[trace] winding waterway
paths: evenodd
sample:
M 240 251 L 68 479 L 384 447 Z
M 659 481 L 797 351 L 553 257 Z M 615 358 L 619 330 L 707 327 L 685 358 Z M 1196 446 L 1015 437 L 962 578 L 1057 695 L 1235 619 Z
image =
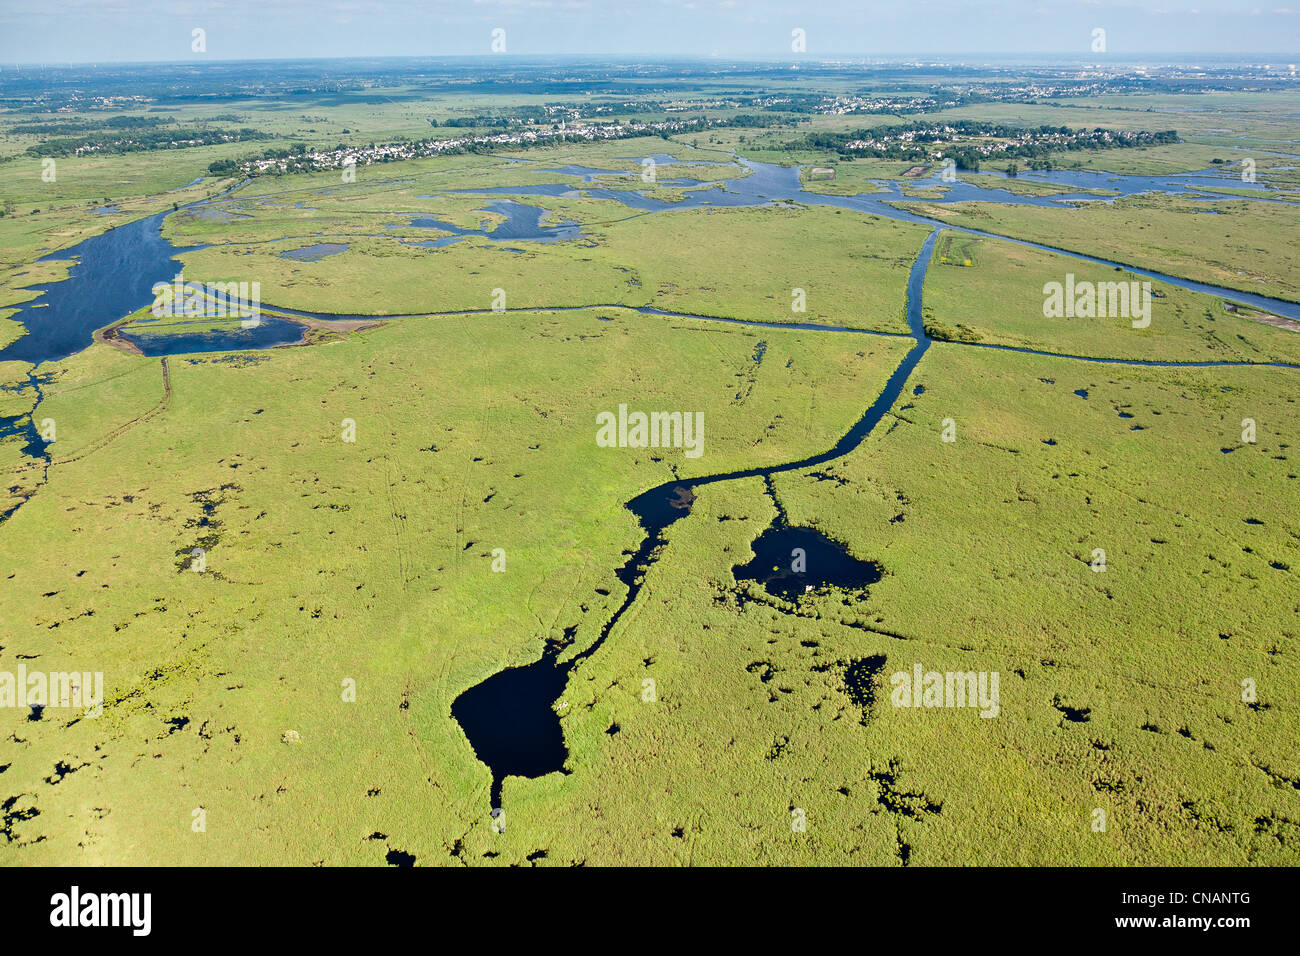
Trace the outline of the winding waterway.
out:
M 499 807 L 504 776 L 534 777 L 562 770 L 567 756 L 559 717 L 553 706 L 574 669 L 596 652 L 638 595 L 667 528 L 688 514 L 700 487 L 751 477 L 766 477 L 814 466 L 848 454 L 866 438 L 899 396 L 908 377 L 931 344 L 922 322 L 921 295 L 925 273 L 939 231 L 935 230 L 926 239 L 910 271 L 907 292 L 907 319 L 914 343 L 881 392 L 849 431 L 831 449 L 802 459 L 778 465 L 731 471 L 702 477 L 664 482 L 624 503 L 637 518 L 643 530 L 641 542 L 615 574 L 627 589 L 623 600 L 588 648 L 563 661 L 560 648 L 551 648 L 535 663 L 501 671 L 463 692 L 452 704 L 452 715 L 462 727 L 476 754 L 492 770 L 492 807 Z
M 27 333 L 0 350 L 0 361 L 17 360 L 37 365 L 65 358 L 91 345 L 95 332 L 152 303 L 152 285 L 170 280 L 179 271 L 176 256 L 202 246 L 175 246 L 161 235 L 161 224 L 168 211 L 122 225 L 42 257 L 42 261 L 73 260 L 67 279 L 33 286 L 41 294 L 20 306 L 12 317 Z M 740 159 L 747 175 L 683 193 L 679 201 L 661 200 L 637 191 L 594 186 L 585 181 L 612 172 L 583 167 L 581 193 L 652 213 L 704 207 L 747 207 L 786 201 L 838 207 L 934 228 L 941 223 L 890 204 L 907 199 L 901 188 L 947 187 L 946 196 L 925 202 L 938 205 L 969 201 L 993 201 L 1006 204 L 1048 206 L 1063 203 L 1109 201 L 1082 192 L 1053 196 L 1023 196 L 961 182 L 945 183 L 940 179 L 877 182 L 881 192 L 848 196 L 823 195 L 802 189 L 799 169 Z M 302 341 L 304 328 L 272 317 L 255 327 L 179 335 L 149 335 L 146 328 L 137 327 L 122 334 L 148 356 L 268 348 Z M 581 227 L 574 223 L 543 224 L 544 209 L 504 199 L 484 207 L 506 218 L 490 229 L 464 230 L 425 214 L 410 214 L 416 224 L 452 233 L 427 243 L 434 249 L 473 234 L 498 242 L 556 242 L 581 236 Z M 1047 245 L 980 230 L 942 224 L 956 232 L 1015 243 L 1110 268 L 1120 267 L 1147 278 L 1300 321 L 1300 303 L 1219 287 Z M 1123 196 L 1152 191 L 1173 195 L 1192 193 L 1205 182 L 1238 186 L 1219 169 L 1161 177 L 1133 177 L 1066 170 L 1022 174 L 1022 178 L 1073 187 L 1108 188 Z M 576 192 L 572 184 L 545 184 L 442 191 L 490 196 L 563 195 Z M 390 316 L 313 312 L 267 305 L 268 310 L 282 315 L 323 321 L 470 314 L 475 310 Z M 239 202 L 238 184 L 226 193 L 180 207 L 180 212 L 218 210 L 224 203 Z M 849 331 L 841 328 L 790 323 L 762 323 L 708 316 L 693 317 L 763 326 Z M 1268 198 L 1263 184 L 1256 184 L 1260 197 L 1198 196 L 1208 202 L 1235 200 L 1277 202 Z M 671 182 L 700 187 L 710 184 L 682 178 Z M 645 314 L 678 315 L 643 306 Z
M 590 646 L 566 658 L 567 645 L 551 645 L 535 663 L 500 671 L 457 696 L 450 709 L 479 758 L 492 772 L 491 805 L 499 808 L 506 776 L 534 777 L 562 770 L 568 754 L 555 704 L 575 669 L 594 654 L 637 598 L 670 526 L 688 514 L 699 491 L 714 484 L 805 469 L 842 457 L 858 447 L 898 399 L 907 380 L 931 344 L 922 322 L 922 286 L 936 239 L 942 229 L 1018 243 L 1108 267 L 1120 267 L 1169 284 L 1300 320 L 1300 304 L 1213 286 L 989 232 L 945 225 L 889 204 L 905 198 L 898 183 L 881 183 L 883 192 L 853 196 L 824 195 L 803 190 L 798 169 L 740 160 L 748 175 L 685 193 L 681 201 L 667 202 L 633 190 L 612 189 L 591 184 L 606 171 L 575 167 L 563 170 L 583 177 L 582 193 L 651 213 L 693 208 L 757 206 L 782 200 L 843 208 L 923 225 L 931 229 L 910 271 L 907 288 L 907 333 L 889 333 L 805 323 L 772 323 L 675 313 L 646 306 L 636 310 L 644 314 L 694 318 L 762 327 L 911 338 L 913 344 L 861 417 L 831 448 L 794 462 L 664 482 L 625 502 L 642 527 L 642 540 L 615 574 L 627 591 Z M 28 333 L 0 350 L 0 359 L 32 363 L 29 385 L 41 401 L 37 367 L 77 353 L 91 344 L 95 332 L 151 303 L 153 284 L 170 281 L 177 270 L 176 255 L 197 247 L 174 247 L 159 232 L 165 213 L 157 213 L 43 257 L 44 261 L 74 259 L 67 280 L 39 285 L 40 296 L 21 306 L 13 317 Z M 147 356 L 265 348 L 302 341 L 303 327 L 287 319 L 265 318 L 256 328 L 151 337 L 141 329 L 127 335 Z M 487 207 L 507 218 L 491 230 L 463 230 L 426 217 L 428 226 L 452 233 L 428 244 L 437 247 L 475 233 L 497 241 L 560 241 L 582 234 L 577 223 L 542 226 L 543 210 L 512 200 Z M 1176 194 L 1194 193 L 1210 179 L 1230 186 L 1212 171 L 1168 177 L 1125 177 L 1065 171 L 1028 177 L 1078 188 L 1106 188 L 1120 195 L 1154 191 Z M 960 183 L 946 183 L 947 195 L 927 202 L 948 203 L 974 200 L 1033 205 L 1109 200 L 1080 192 L 1042 198 Z M 0 436 L 22 436 L 28 456 L 49 460 L 34 428 L 36 408 L 29 415 L 0 420 Z M 1264 364 L 1295 368 L 1284 363 L 1181 362 L 1059 356 L 1109 364 L 1195 367 Z M 462 191 L 488 195 L 562 195 L 575 191 L 568 183 Z M 323 321 L 385 318 L 380 316 L 312 312 L 267 306 L 284 316 Z M 953 344 L 1045 355 L 1057 353 L 978 343 Z M 1243 197 L 1197 195 L 1206 202 Z M 665 184 L 709 186 L 679 178 Z M 471 310 L 417 316 L 477 314 Z M 217 205 L 218 197 L 191 205 Z

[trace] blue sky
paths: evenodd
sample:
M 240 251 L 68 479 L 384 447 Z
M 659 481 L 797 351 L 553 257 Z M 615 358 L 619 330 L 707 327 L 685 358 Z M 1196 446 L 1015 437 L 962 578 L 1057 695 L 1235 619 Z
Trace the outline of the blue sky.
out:
M 505 29 L 506 54 L 716 55 L 722 57 L 791 57 L 791 30 L 804 29 L 809 57 L 851 54 L 884 57 L 912 54 L 1003 52 L 1071 52 L 1088 57 L 1094 27 L 1106 29 L 1109 55 L 1152 53 L 1290 53 L 1291 61 L 1300 60 L 1300 0 L 1009 0 L 630 0 L 157 0 L 0 0 L 0 62 L 61 62 L 399 55 L 433 56 L 489 54 L 493 29 Z M 206 54 L 191 52 L 193 28 L 206 31 Z

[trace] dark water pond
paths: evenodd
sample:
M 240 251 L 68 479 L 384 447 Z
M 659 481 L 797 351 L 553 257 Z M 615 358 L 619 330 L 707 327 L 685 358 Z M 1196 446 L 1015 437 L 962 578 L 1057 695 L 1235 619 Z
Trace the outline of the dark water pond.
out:
M 843 545 L 828 538 L 815 529 L 789 526 L 779 523 L 765 530 L 750 546 L 755 555 L 748 563 L 733 567 L 732 572 L 737 581 L 748 580 L 760 583 L 769 594 L 796 602 L 804 593 L 830 587 L 846 590 L 859 590 L 880 580 L 883 570 L 879 564 L 854 558 Z
M 554 655 L 547 655 L 532 664 L 501 671 L 462 693 L 453 703 L 451 713 L 469 738 L 477 756 L 492 772 L 491 807 L 500 807 L 502 782 L 506 776 L 534 778 L 562 769 L 568 755 L 559 718 L 552 707 L 564 691 L 573 664 L 559 662 Z

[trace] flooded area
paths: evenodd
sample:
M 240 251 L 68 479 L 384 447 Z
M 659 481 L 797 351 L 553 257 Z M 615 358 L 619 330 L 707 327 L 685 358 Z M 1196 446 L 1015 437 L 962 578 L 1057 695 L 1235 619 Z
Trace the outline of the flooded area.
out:
M 408 245 L 439 249 L 472 236 L 484 238 L 495 242 L 510 241 L 525 241 L 552 243 L 579 238 L 583 232 L 577 222 L 562 222 L 552 225 L 543 225 L 541 220 L 548 215 L 547 209 L 508 200 L 493 201 L 479 211 L 503 216 L 504 220 L 488 228 L 474 229 L 463 228 L 428 215 L 419 215 L 410 217 L 409 226 L 448 232 L 448 236 L 430 240 L 407 240 Z M 388 227 L 393 230 L 401 227 Z
M 349 248 L 349 243 L 324 242 L 284 251 L 279 253 L 281 258 L 307 262 L 316 262 L 328 257 L 342 253 Z
M 91 345 L 93 334 L 152 302 L 152 284 L 169 280 L 179 270 L 174 256 L 203 246 L 175 246 L 160 234 L 165 212 L 121 225 L 42 259 L 73 261 L 67 280 L 35 286 L 42 294 L 19 307 L 12 319 L 23 325 L 27 333 L 0 350 L 0 361 L 17 360 L 36 364 L 63 359 Z M 640 211 L 663 212 L 702 207 L 739 207 L 765 205 L 779 200 L 845 208 L 935 228 L 936 222 L 889 204 L 906 199 L 901 190 L 924 185 L 947 187 L 946 196 L 926 202 L 992 201 L 1016 205 L 1048 205 L 1084 201 L 1112 201 L 1077 192 L 1051 196 L 1020 196 L 1001 189 L 987 189 L 967 183 L 944 183 L 937 173 L 927 179 L 875 182 L 884 191 L 852 196 L 824 195 L 802 189 L 800 169 L 737 159 L 746 175 L 718 182 L 681 181 L 704 189 L 686 192 L 679 202 L 653 198 L 642 191 L 580 186 L 581 195 L 609 200 Z M 434 240 L 405 240 L 435 250 L 472 235 L 498 242 L 560 242 L 584 237 L 581 225 L 573 222 L 542 223 L 549 212 L 537 206 L 505 198 L 489 202 L 483 210 L 505 218 L 481 229 L 464 229 L 427 214 L 411 214 L 408 225 L 449 233 Z M 1069 170 L 1020 173 L 1020 178 L 1076 188 L 1105 188 L 1121 196 L 1150 192 L 1184 194 L 1205 186 L 1234 187 L 1241 185 L 1223 168 L 1163 177 L 1139 177 Z M 1221 288 L 1126 265 L 1131 272 L 1188 290 L 1210 294 L 1292 320 L 1300 320 L 1300 304 Z M 562 195 L 575 193 L 572 184 L 542 184 L 469 190 L 449 190 L 431 195 Z M 241 199 L 216 197 L 181 207 L 180 212 L 213 221 L 228 221 L 238 215 L 223 207 Z M 283 257 L 310 262 L 346 251 L 348 243 L 318 242 L 282 253 Z M 978 230 L 944 226 L 956 231 L 1065 254 L 1081 261 L 1112 267 L 1120 264 Z M 230 349 L 271 347 L 285 342 L 265 332 L 251 338 L 234 329 L 226 340 Z M 320 320 L 376 317 L 277 310 L 287 314 L 299 314 Z M 574 166 L 572 174 L 583 178 L 621 173 Z M 213 333 L 191 343 L 207 351 L 227 333 Z M 1265 185 L 1256 184 L 1260 197 L 1248 201 L 1269 201 Z M 1243 198 L 1199 194 L 1207 201 Z M 669 166 L 672 157 L 648 157 Z M 774 323 L 772 327 L 806 327 Z

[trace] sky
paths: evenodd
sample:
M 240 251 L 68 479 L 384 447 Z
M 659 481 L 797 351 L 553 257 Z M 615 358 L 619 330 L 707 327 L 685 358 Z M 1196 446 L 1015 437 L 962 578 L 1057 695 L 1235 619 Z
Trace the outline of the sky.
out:
M 1116 57 L 1146 53 L 1290 54 L 1292 63 L 1300 58 L 1300 0 L 983 0 L 536 0 L 35 0 L 0 0 L 0 63 L 28 63 L 222 60 L 356 56 L 553 55 L 678 55 L 732 58 L 817 58 L 849 55 L 888 58 L 908 55 L 1000 53 L 1071 53 L 1092 57 L 1095 29 L 1105 30 L 1106 54 Z M 803 30 L 805 50 L 794 51 L 795 30 Z M 195 51 L 194 30 L 203 30 L 204 50 Z

